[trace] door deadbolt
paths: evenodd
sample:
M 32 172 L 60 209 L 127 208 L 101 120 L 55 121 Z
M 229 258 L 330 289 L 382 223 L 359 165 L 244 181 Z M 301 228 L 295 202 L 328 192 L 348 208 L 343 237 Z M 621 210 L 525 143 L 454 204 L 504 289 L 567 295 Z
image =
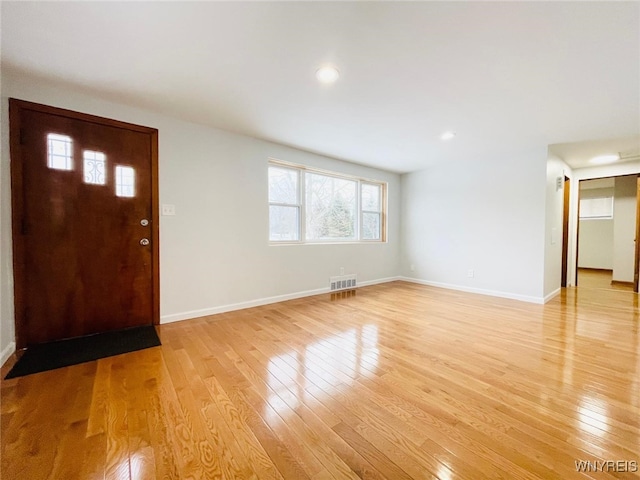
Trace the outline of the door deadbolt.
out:
M 145 246 L 149 245 L 150 242 L 149 239 L 145 238 L 142 238 L 139 243 L 141 244 L 139 245 Z
M 149 224 L 149 220 L 145 219 L 142 219 L 140 222 L 141 225 L 144 226 L 148 226 Z

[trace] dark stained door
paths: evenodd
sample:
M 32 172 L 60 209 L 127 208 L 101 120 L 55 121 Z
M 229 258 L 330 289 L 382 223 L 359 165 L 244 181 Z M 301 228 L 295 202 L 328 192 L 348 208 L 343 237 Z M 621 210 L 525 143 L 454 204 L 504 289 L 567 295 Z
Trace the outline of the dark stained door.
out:
M 157 209 L 154 194 L 157 190 L 157 130 L 13 100 L 11 104 L 12 166 L 14 221 L 14 268 L 16 284 L 16 330 L 19 348 L 34 344 L 136 326 L 151 325 L 157 321 Z

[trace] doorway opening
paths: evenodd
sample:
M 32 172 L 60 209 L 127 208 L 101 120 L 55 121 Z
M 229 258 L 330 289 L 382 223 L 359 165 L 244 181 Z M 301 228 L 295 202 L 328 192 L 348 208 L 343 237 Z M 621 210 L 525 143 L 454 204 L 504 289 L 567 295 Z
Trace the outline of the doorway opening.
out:
M 576 286 L 629 292 L 638 291 L 638 248 L 639 208 L 640 198 L 638 194 L 639 175 L 620 176 L 583 180 L 579 181 L 578 229 L 576 255 Z

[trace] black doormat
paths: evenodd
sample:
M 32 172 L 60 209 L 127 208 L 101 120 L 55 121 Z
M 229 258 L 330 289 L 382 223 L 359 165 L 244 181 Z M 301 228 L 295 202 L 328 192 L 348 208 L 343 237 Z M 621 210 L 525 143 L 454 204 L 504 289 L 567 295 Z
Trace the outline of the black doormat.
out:
M 153 326 L 143 326 L 108 332 L 31 346 L 25 352 L 10 371 L 5 378 L 8 379 L 55 369 L 91 361 L 103 358 L 162 345 Z

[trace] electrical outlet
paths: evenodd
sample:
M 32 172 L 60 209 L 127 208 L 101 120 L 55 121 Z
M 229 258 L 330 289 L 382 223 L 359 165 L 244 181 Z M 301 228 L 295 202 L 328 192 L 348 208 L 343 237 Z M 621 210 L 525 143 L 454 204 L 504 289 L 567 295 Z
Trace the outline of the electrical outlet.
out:
M 469 278 L 473 278 L 474 276 L 474 271 L 473 269 L 469 269 L 467 275 Z
M 416 265 L 412 264 L 410 266 L 410 271 L 414 272 L 415 270 L 415 266 Z
M 175 216 L 176 214 L 175 209 L 175 205 L 171 204 L 163 204 L 162 207 L 162 215 L 165 216 Z

